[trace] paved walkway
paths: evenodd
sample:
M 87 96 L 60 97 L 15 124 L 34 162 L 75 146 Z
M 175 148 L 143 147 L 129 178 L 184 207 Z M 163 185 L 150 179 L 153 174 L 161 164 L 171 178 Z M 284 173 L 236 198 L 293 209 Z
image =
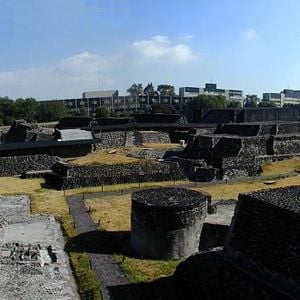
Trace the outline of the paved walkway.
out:
M 112 299 L 109 292 L 109 287 L 122 285 L 129 284 L 127 279 L 114 259 L 113 254 L 93 253 L 87 253 L 90 259 L 91 264 L 100 284 L 103 297 L 103 300 Z M 92 220 L 82 199 L 82 195 L 78 196 L 67 196 L 67 202 L 70 208 L 70 213 L 72 214 L 78 233 L 81 234 L 98 231 L 98 228 Z

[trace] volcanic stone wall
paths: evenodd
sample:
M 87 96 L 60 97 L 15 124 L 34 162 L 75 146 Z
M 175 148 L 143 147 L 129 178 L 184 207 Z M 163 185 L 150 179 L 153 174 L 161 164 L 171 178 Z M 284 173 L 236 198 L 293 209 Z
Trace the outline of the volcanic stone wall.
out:
M 65 164 L 60 172 L 57 164 L 53 170 L 56 172 L 56 176 L 48 177 L 48 181 L 50 185 L 56 185 L 57 188 L 62 189 L 67 189 L 90 186 L 97 186 L 123 183 L 140 182 L 163 181 L 167 181 L 185 179 L 186 176 L 177 162 L 166 162 L 162 163 L 156 162 L 155 163 L 141 164 L 136 163 L 132 164 L 107 165 L 93 166 L 75 166 L 73 165 L 65 166 Z
M 300 135 L 278 135 L 273 137 L 273 152 L 275 155 L 288 154 L 296 153 L 300 153 Z
M 298 123 L 279 124 L 277 126 L 277 131 L 276 129 L 277 134 L 292 134 L 299 133 L 300 131 L 300 122 L 296 122 Z
M 254 176 L 258 174 L 260 170 L 260 165 L 255 164 L 255 157 L 261 155 L 266 155 L 268 151 L 267 146 L 267 137 L 255 137 L 251 138 L 241 138 L 240 141 L 241 148 L 238 150 L 236 155 L 227 155 L 228 152 L 227 149 L 232 153 L 238 149 L 230 148 L 231 147 L 224 148 L 224 153 L 222 156 L 222 147 L 218 147 L 217 158 L 215 162 L 222 171 L 223 175 L 226 178 L 242 177 L 249 176 Z
M 240 269 L 244 270 L 256 278 L 298 299 L 300 294 L 300 242 L 299 238 L 300 234 L 300 186 L 292 186 L 292 187 L 264 190 L 246 194 L 240 194 L 235 213 L 225 247 L 225 257 L 227 261 Z
M 172 142 L 170 140 L 169 134 L 165 132 L 149 131 L 138 131 L 136 132 L 137 138 L 139 138 L 142 144 L 143 143 L 168 143 Z
M 0 176 L 12 176 L 19 175 L 25 172 L 29 171 L 50 170 L 52 167 L 59 159 L 58 157 L 41 154 L 41 155 L 16 156 L 8 157 L 0 157 Z
M 95 133 L 96 138 L 100 141 L 97 145 L 97 148 L 112 148 L 136 146 L 142 145 L 144 143 L 170 143 L 170 139 L 169 134 L 165 132 L 149 131 L 112 131 L 110 132 Z
M 208 204 L 211 199 L 210 195 L 190 190 L 179 188 L 161 188 L 159 189 L 151 189 L 136 192 L 132 194 L 131 227 L 131 245 L 134 251 L 141 255 L 158 259 L 176 259 L 188 256 L 197 252 L 199 244 L 201 232 Z
M 97 148 L 111 148 L 124 147 L 126 142 L 126 131 L 113 131 L 109 132 L 95 133 L 95 137 L 101 141 L 100 143 L 97 143 Z

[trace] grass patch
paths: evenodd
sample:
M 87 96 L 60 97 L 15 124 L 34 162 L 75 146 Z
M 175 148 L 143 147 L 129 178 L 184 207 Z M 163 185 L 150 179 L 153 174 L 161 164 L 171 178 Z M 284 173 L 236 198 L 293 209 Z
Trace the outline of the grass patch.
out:
M 144 143 L 142 148 L 149 148 L 163 150 L 174 149 L 178 150 L 182 150 L 184 148 L 177 143 Z
M 107 185 L 103 186 L 103 191 L 106 191 L 104 192 L 113 191 L 111 192 L 116 191 L 132 189 L 138 189 L 139 187 L 139 183 L 124 183 L 126 184 Z M 100 186 L 96 186 L 98 187 L 91 187 L 79 188 L 67 190 L 65 190 L 66 195 L 69 195 L 83 193 L 89 193 L 100 192 L 102 191 L 102 187 Z M 140 188 L 154 188 L 166 186 L 170 186 L 174 185 L 174 182 L 175 181 L 166 181 L 164 182 L 148 182 L 142 183 L 140 184 Z M 184 184 L 188 184 L 190 182 L 187 180 L 179 180 L 175 182 L 176 185 Z
M 116 153 L 108 153 L 113 149 L 104 149 L 98 150 L 85 156 L 67 160 L 74 164 L 79 165 L 95 165 L 120 164 L 135 163 L 139 163 L 144 160 L 141 159 L 127 156 L 130 152 L 130 149 L 120 148 L 119 149 L 115 149 Z
M 61 191 L 49 190 L 41 188 L 41 184 L 44 183 L 44 179 L 26 179 L 26 180 L 15 177 L 0 177 L 0 194 L 26 194 L 30 195 L 31 201 L 31 214 L 49 214 L 54 216 L 60 223 L 63 231 L 66 238 L 69 239 L 77 235 L 76 229 L 74 229 L 72 216 L 69 213 L 68 206 Z M 69 252 L 70 259 L 74 274 L 77 280 L 77 286 L 80 294 L 93 289 L 95 298 L 101 300 L 100 288 L 94 273 L 90 268 L 89 263 L 89 259 L 87 255 L 83 253 L 79 253 Z
M 290 177 L 282 179 L 276 179 L 276 183 L 269 186 L 265 185 L 262 181 L 256 181 L 242 182 L 218 184 L 192 188 L 194 190 L 207 192 L 212 195 L 212 200 L 223 199 L 237 199 L 239 193 L 243 193 L 250 192 L 263 189 L 272 188 L 284 187 L 294 185 L 300 185 L 300 176 L 293 176 L 295 177 Z
M 155 279 L 163 277 L 171 276 L 174 272 L 177 266 L 182 260 L 171 260 L 167 261 L 157 260 L 135 259 L 136 258 L 126 257 L 123 261 L 123 256 L 116 253 L 115 257 L 116 261 L 120 264 L 122 270 L 127 276 L 130 282 L 132 283 L 149 282 Z
M 178 150 L 182 149 L 179 144 L 145 144 L 140 147 L 131 147 L 111 149 L 99 149 L 94 152 L 82 157 L 68 159 L 67 161 L 77 165 L 91 165 L 116 164 L 139 163 L 145 163 L 150 160 L 138 158 L 130 156 L 131 153 L 140 149 L 147 148 L 167 150 L 168 149 L 178 149 Z M 114 153 L 110 153 L 113 149 Z
M 292 158 L 294 159 L 290 159 L 281 161 L 271 162 L 267 162 L 262 165 L 262 175 L 272 175 L 283 174 L 287 173 L 294 172 L 296 168 L 300 168 L 300 158 Z

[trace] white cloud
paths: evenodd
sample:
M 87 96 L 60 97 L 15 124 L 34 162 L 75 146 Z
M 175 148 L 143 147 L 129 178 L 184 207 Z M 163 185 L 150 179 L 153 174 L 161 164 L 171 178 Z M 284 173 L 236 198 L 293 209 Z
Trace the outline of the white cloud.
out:
M 35 97 L 38 99 L 49 99 L 75 97 L 81 97 L 82 92 L 86 90 L 95 90 L 99 89 L 99 83 L 101 89 L 124 89 L 136 80 L 142 82 L 150 79 L 143 78 L 146 70 L 149 77 L 152 70 L 156 75 L 158 67 L 165 63 L 174 67 L 182 68 L 183 64 L 195 59 L 198 57 L 190 47 L 184 44 L 175 44 L 167 37 L 158 35 L 146 40 L 138 41 L 133 43 L 125 50 L 114 55 L 100 55 L 86 51 L 63 59 L 49 67 L 36 67 L 23 70 L 5 71 L 0 71 L 0 96 L 8 96 L 12 98 L 23 97 Z M 163 78 L 164 82 L 170 81 L 170 78 Z M 153 80 L 158 79 L 157 74 Z M 99 72 L 100 74 L 100 83 L 99 80 Z
M 169 38 L 165 36 L 158 35 L 146 40 L 139 41 L 133 43 L 132 48 L 135 53 L 139 55 L 143 58 L 158 60 L 171 63 L 184 63 L 195 59 L 199 56 L 191 50 L 192 49 L 187 45 L 183 44 L 179 44 L 175 45 Z
M 247 41 L 254 40 L 258 38 L 259 36 L 257 32 L 254 28 L 248 28 L 248 29 L 244 31 L 243 35 L 243 39 Z

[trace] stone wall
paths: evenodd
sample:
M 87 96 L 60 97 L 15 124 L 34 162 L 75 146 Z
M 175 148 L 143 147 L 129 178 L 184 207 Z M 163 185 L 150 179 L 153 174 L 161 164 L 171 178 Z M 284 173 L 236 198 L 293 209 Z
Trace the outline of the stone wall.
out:
M 273 153 L 276 155 L 285 154 L 300 153 L 300 135 L 279 135 L 273 137 Z
M 105 132 L 95 133 L 95 137 L 99 140 L 99 143 L 97 143 L 97 148 L 113 148 L 124 147 L 126 142 L 126 131 L 113 131 L 109 132 Z
M 41 155 L 16 156 L 8 157 L 0 157 L 0 176 L 12 176 L 19 175 L 28 171 L 50 170 L 52 167 L 59 159 L 58 157 L 41 154 Z
M 300 230 L 299 226 L 300 222 L 300 186 L 293 186 L 291 187 L 281 188 L 265 190 L 239 195 L 239 200 L 224 249 L 225 259 L 238 268 L 247 272 L 252 276 L 288 294 L 294 299 L 298 299 L 300 294 L 300 270 L 299 266 L 300 258 L 300 243 L 299 238 Z
M 142 145 L 144 143 L 168 143 L 172 142 L 170 140 L 169 134 L 165 132 L 151 131 L 137 131 L 136 134 L 138 136 L 137 138 L 141 141 Z
M 90 186 L 95 186 L 125 183 L 161 181 L 167 181 L 185 179 L 186 177 L 178 163 L 174 162 L 153 162 L 155 163 L 141 164 L 134 163 L 130 164 L 109 165 L 91 166 L 84 166 L 64 165 L 61 169 L 59 168 L 60 164 L 56 164 L 53 169 L 56 174 L 47 178 L 48 182 L 51 186 L 55 185 L 59 189 L 67 189 Z
M 103 132 L 95 133 L 95 137 L 100 141 L 97 144 L 97 148 L 101 149 L 102 148 L 115 148 L 124 147 L 139 146 L 145 143 L 170 143 L 170 139 L 169 134 L 165 132 L 149 131 L 135 131 L 131 130 L 125 131 L 117 131 Z

